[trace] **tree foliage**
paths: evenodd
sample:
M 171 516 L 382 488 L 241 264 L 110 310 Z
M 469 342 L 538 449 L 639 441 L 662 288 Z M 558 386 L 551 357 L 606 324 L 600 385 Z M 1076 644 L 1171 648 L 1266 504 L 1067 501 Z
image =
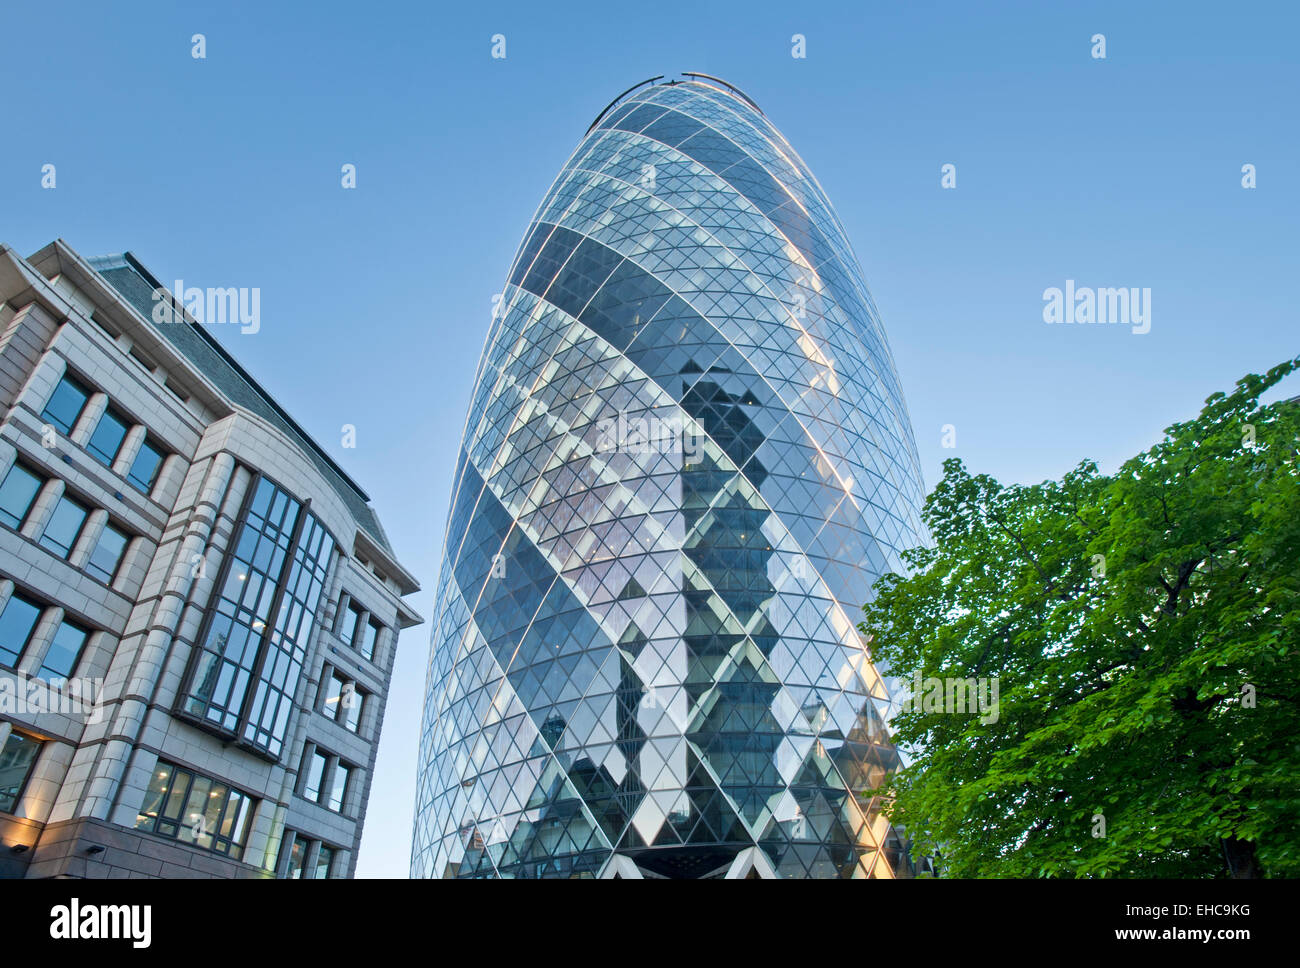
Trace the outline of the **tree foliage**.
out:
M 955 876 L 1300 876 L 1300 549 L 1300 404 L 1259 405 L 1260 395 L 1300 365 L 1298 358 L 1210 397 L 1198 418 L 1168 427 L 1162 440 L 1108 477 L 1086 460 L 1058 481 L 1005 486 L 950 459 L 923 512 L 934 543 L 905 555 L 912 574 L 881 578 L 861 626 L 876 661 L 896 676 L 997 677 L 997 718 L 906 708 L 893 721 L 896 740 L 913 758 L 889 783 L 893 819 L 904 826 L 918 852 L 938 857 L 940 872 Z

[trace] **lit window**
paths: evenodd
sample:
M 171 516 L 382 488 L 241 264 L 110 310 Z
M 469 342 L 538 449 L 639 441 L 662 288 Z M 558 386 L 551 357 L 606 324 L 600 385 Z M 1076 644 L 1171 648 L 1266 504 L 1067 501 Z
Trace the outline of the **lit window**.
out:
M 156 766 L 135 824 L 136 828 L 172 838 L 202 849 L 224 854 L 236 859 L 242 855 L 252 804 L 251 798 L 223 782 L 160 760 Z
M 366 695 L 358 689 L 354 682 L 334 672 L 330 675 L 326 690 L 323 711 L 327 717 L 343 725 L 352 732 L 357 732 Z

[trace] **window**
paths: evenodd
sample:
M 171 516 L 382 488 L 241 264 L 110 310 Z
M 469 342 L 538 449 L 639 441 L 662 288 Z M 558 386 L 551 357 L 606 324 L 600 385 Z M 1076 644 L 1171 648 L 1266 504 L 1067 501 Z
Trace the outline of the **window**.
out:
M 330 879 L 335 853 L 333 849 L 321 844 L 318 851 L 314 876 L 315 879 Z
M 356 683 L 342 676 L 336 671 L 330 674 L 326 689 L 323 712 L 327 717 L 343 725 L 352 732 L 357 732 L 366 695 L 358 689 Z
M 42 480 L 21 466 L 14 464 L 0 485 L 0 521 L 15 529 L 20 528 L 28 513 L 42 485 Z
M 107 583 L 111 584 L 121 561 L 126 547 L 129 542 L 129 537 L 111 524 L 106 524 L 87 563 L 86 568 L 91 574 Z
M 43 419 L 66 435 L 71 433 L 89 398 L 91 392 L 72 376 L 65 375 L 60 381 L 41 415 Z
M 87 445 L 87 450 L 102 463 L 111 468 L 121 449 L 129 428 L 129 423 L 111 410 L 106 410 L 100 419 Z
M 10 598 L 0 615 L 0 663 L 11 668 L 16 668 L 21 655 L 28 645 L 42 611 L 42 607 L 15 593 Z
M 31 776 L 43 742 L 15 730 L 11 731 L 0 750 L 0 812 L 13 813 Z
M 73 623 L 65 620 L 60 624 L 48 649 L 37 677 L 45 680 L 70 677 L 75 670 L 89 635 L 88 631 Z
M 146 438 L 142 443 L 139 452 L 132 463 L 128 473 L 128 480 L 135 486 L 147 494 L 151 492 L 164 457 L 163 453 Z
M 251 798 L 223 782 L 160 760 L 156 767 L 137 817 L 136 828 L 239 859 L 245 843 L 252 802 Z
M 362 617 L 362 613 L 351 601 L 344 612 L 339 630 L 339 638 L 345 645 L 352 646 L 355 638 L 357 629 Z
M 335 765 L 330 794 L 328 802 L 328 808 L 336 812 L 342 812 L 345 804 L 352 768 L 339 762 Z
M 361 631 L 361 640 L 358 646 L 360 653 L 368 660 L 373 661 L 379 633 L 383 627 L 369 620 L 363 627 Z
M 292 831 L 286 830 L 281 842 L 280 857 L 277 863 L 278 868 L 283 865 L 283 876 L 288 879 L 302 879 L 308 842 Z
M 304 786 L 304 798 L 314 802 L 320 802 L 324 775 L 328 762 L 328 757 L 323 753 L 317 750 L 312 753 L 305 770 L 306 778 Z
M 46 525 L 40 544 L 65 559 L 69 557 L 75 545 L 88 514 L 87 508 L 65 494 L 60 499 Z
M 334 862 L 337 855 L 336 849 L 306 837 L 295 831 L 286 829 L 281 840 L 277 861 L 276 870 L 279 876 L 285 879 L 330 879 L 333 875 Z M 318 847 L 314 863 L 308 868 L 307 859 L 313 846 Z
M 335 544 L 319 521 L 279 487 L 263 477 L 257 482 L 222 573 L 218 593 L 206 619 L 201 648 L 194 650 L 185 691 L 180 710 L 277 758 L 281 753 L 321 593 Z

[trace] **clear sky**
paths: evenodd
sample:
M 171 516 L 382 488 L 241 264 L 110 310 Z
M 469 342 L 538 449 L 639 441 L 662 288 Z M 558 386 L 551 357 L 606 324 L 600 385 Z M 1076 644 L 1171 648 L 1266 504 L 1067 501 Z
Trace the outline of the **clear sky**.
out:
M 891 340 L 930 488 L 949 455 L 1005 480 L 1039 481 L 1091 456 L 1109 469 L 1197 410 L 1207 394 L 1300 352 L 1294 297 L 1300 217 L 1299 16 L 1293 3 L 712 3 L 280 3 L 9 3 L 1 14 L 5 144 L 0 154 L 0 239 L 27 254 L 60 236 L 85 256 L 132 250 L 165 283 L 261 288 L 261 330 L 214 327 L 228 348 L 370 493 L 401 559 L 424 584 L 416 607 L 430 616 L 456 449 L 492 306 L 521 235 L 553 177 L 603 105 L 640 79 L 692 69 L 724 77 L 753 97 L 817 174 L 853 241 Z M 418 727 L 429 636 L 428 624 L 402 637 L 358 869 L 361 875 L 407 875 Z M 1151 289 L 1151 328 L 1044 324 L 1044 289 L 1077 286 Z M 340 187 L 343 164 L 357 165 L 357 189 Z M 41 189 L 42 165 L 56 164 L 57 188 Z M 492 35 L 506 35 L 506 59 L 491 58 Z M 956 165 L 956 189 L 941 188 L 942 165 Z M 206 59 L 191 57 L 193 34 L 206 35 Z M 356 449 L 342 448 L 342 425 L 356 425 Z M 1257 188 L 1242 188 L 1242 165 L 1256 166 Z M 1095 33 L 1106 35 L 1106 59 L 1091 57 Z M 792 58 L 792 35 L 805 35 L 806 58 Z M 956 448 L 942 447 L 944 424 L 955 428 Z

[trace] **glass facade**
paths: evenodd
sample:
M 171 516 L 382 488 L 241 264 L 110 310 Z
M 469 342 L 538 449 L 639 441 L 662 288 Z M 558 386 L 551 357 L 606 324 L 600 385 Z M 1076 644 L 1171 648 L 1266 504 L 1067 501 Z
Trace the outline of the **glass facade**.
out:
M 180 711 L 214 729 L 240 738 L 247 744 L 276 758 L 281 753 L 319 601 L 334 551 L 334 540 L 319 521 L 283 489 L 262 477 L 252 492 L 233 550 L 228 556 L 215 605 L 209 614 L 202 645 L 193 658 Z
M 599 876 L 718 877 L 758 849 L 780 877 L 893 877 L 909 872 L 901 841 L 880 812 L 879 785 L 899 759 L 887 733 L 890 694 L 854 628 L 875 577 L 901 567 L 899 552 L 921 542 L 921 475 L 904 400 L 880 321 L 842 227 L 817 182 L 790 145 L 757 109 L 720 86 L 695 80 L 639 88 L 603 115 L 570 157 L 526 232 L 494 318 L 478 371 L 454 480 L 435 617 L 421 735 L 412 873 L 424 877 L 554 877 Z

